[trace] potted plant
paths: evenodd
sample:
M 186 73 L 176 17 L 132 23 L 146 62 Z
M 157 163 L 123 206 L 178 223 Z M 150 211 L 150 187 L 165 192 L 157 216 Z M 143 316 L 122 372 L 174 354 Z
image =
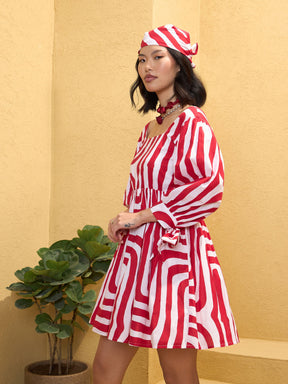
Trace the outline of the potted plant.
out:
M 84 331 L 83 325 L 89 322 L 89 317 L 95 305 L 96 295 L 94 289 L 87 290 L 87 285 L 92 284 L 101 279 L 106 272 L 116 249 L 117 244 L 110 241 L 104 234 L 102 227 L 87 225 L 82 230 L 78 230 L 78 236 L 70 240 L 59 240 L 48 248 L 40 248 L 37 252 L 40 258 L 39 264 L 32 268 L 26 267 L 16 271 L 15 276 L 20 280 L 6 288 L 15 292 L 22 297 L 15 301 L 16 307 L 22 309 L 36 306 L 39 312 L 35 318 L 37 333 L 46 334 L 48 339 L 50 357 L 48 361 L 34 363 L 25 368 L 25 384 L 36 383 L 58 383 L 57 379 L 59 378 L 59 383 L 73 383 L 71 376 L 77 377 L 83 368 L 86 373 L 85 379 L 76 379 L 75 383 L 89 383 L 89 375 L 87 365 L 73 360 L 73 345 L 75 327 Z

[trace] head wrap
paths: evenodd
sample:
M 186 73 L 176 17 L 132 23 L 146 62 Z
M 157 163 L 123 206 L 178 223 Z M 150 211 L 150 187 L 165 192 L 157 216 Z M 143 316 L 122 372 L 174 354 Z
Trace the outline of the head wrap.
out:
M 197 54 L 198 48 L 198 44 L 196 43 L 192 46 L 191 46 L 189 33 L 178 28 L 171 24 L 166 25 L 162 26 L 148 32 L 145 32 L 144 37 L 141 43 L 141 48 L 146 46 L 153 45 L 162 46 L 167 48 L 171 48 L 178 51 L 187 57 L 190 61 L 193 67 L 195 67 L 194 63 L 192 63 L 192 56 Z

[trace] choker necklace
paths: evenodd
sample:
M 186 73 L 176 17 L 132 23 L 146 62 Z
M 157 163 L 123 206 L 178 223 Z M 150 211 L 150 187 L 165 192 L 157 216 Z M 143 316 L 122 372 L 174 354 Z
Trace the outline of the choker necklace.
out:
M 161 105 L 157 108 L 157 112 L 161 115 L 156 117 L 157 123 L 161 125 L 163 122 L 164 118 L 171 114 L 173 112 L 181 107 L 181 106 L 178 99 L 176 101 L 172 102 L 173 101 L 168 102 L 167 106 L 166 107 L 162 107 Z M 166 111 L 169 110 L 168 112 Z

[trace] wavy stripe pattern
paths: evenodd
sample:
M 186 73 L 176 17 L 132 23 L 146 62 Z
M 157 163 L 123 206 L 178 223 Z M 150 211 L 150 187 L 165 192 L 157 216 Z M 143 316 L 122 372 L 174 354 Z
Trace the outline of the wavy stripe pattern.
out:
M 202 111 L 194 106 L 183 111 L 164 134 L 151 138 L 147 138 L 148 124 L 144 129 L 140 137 L 132 164 L 128 184 L 124 196 L 124 203 L 132 213 L 150 207 L 157 219 L 157 223 L 148 223 L 136 229 L 131 230 L 117 250 L 101 289 L 95 308 L 90 320 L 94 331 L 113 340 L 136 346 L 159 348 L 188 348 L 203 349 L 236 344 L 239 340 L 221 269 L 204 219 L 218 208 L 222 199 L 224 173 L 222 156 L 214 135 Z M 169 230 L 179 228 L 179 238 L 176 245 L 161 242 L 162 238 Z

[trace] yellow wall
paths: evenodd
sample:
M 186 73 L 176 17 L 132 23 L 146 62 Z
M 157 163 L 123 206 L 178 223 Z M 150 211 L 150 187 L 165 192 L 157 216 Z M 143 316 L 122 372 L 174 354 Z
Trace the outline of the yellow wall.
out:
M 122 198 L 136 141 L 147 117 L 140 117 L 129 105 L 129 88 L 135 77 L 134 65 L 140 41 L 144 32 L 160 24 L 173 23 L 190 31 L 192 42 L 198 41 L 201 46 L 194 62 L 208 90 L 208 100 L 204 109 L 215 131 L 223 152 L 226 166 L 225 196 L 221 209 L 207 220 L 224 273 L 232 306 L 241 337 L 287 340 L 288 336 L 283 319 L 287 318 L 286 281 L 287 258 L 283 250 L 287 248 L 286 224 L 287 154 L 284 150 L 287 140 L 285 117 L 287 94 L 285 83 L 287 55 L 284 43 L 288 31 L 284 16 L 288 14 L 287 3 L 283 1 L 199 1 L 144 0 L 122 1 L 85 0 L 81 1 L 63 0 L 21 0 L 17 1 L 1 1 L 1 43 L 0 66 L 2 77 L 0 85 L 1 101 L 4 107 L 0 112 L 1 124 L 1 246 L 2 256 L 0 273 L 3 284 L 1 292 L 1 383 L 22 383 L 23 367 L 27 362 L 45 358 L 45 342 L 34 331 L 31 312 L 21 312 L 15 309 L 9 292 L 4 289 L 13 279 L 14 270 L 37 262 L 36 249 L 60 238 L 72 238 L 76 230 L 86 224 L 97 224 L 106 228 L 108 220 L 122 208 Z M 141 350 L 125 377 L 125 384 L 154 382 L 160 375 L 154 352 Z M 78 337 L 76 357 L 91 363 L 98 337 L 90 331 L 82 338 Z M 17 371 L 12 366 L 15 355 L 17 360 Z
M 118 0 L 109 2 L 90 0 L 80 1 L 60 0 L 55 2 L 56 6 L 55 33 L 54 121 L 53 200 L 51 222 L 51 237 L 56 238 L 60 235 L 69 236 L 79 227 L 87 223 L 98 224 L 106 228 L 108 220 L 122 208 L 122 200 L 123 190 L 126 186 L 130 163 L 140 131 L 144 123 L 130 108 L 129 89 L 136 76 L 134 65 L 139 47 L 139 38 L 146 29 L 151 27 L 151 0 L 122 1 L 120 7 Z M 135 17 L 141 8 L 141 17 Z
M 4 288 L 17 279 L 14 276 L 15 270 L 35 263 L 37 259 L 36 250 L 49 242 L 49 221 L 51 145 L 51 103 L 54 12 L 52 0 L 40 0 L 18 1 L 0 1 L 0 71 L 1 75 L 0 86 L 0 112 L 1 130 L 0 203 L 1 262 L 0 275 L 1 284 L 0 297 L 0 334 L 1 340 L 0 357 L 1 371 L 0 382 L 4 384 L 9 383 L 22 383 L 24 366 L 29 362 L 45 357 L 46 339 L 35 334 L 33 321 L 34 314 L 27 310 L 22 312 L 14 307 L 14 295 Z
M 287 201 L 287 95 L 287 67 L 288 3 L 283 0 L 272 1 L 268 0 L 242 1 L 217 0 L 201 3 L 200 36 L 201 74 L 207 86 L 208 98 L 205 110 L 214 127 L 224 155 L 226 170 L 224 201 L 222 208 L 208 222 L 213 232 L 213 238 L 223 267 L 231 301 L 241 337 L 288 340 L 287 324 L 284 319 L 288 319 L 287 288 L 287 250 L 288 246 L 287 227 L 288 206 Z
M 130 107 L 129 92 L 130 85 L 136 78 L 136 72 L 134 68 L 141 38 L 144 32 L 152 27 L 152 4 L 150 0 L 122 1 L 120 6 L 119 1 L 87 0 L 82 1 L 58 0 L 55 5 L 54 115 L 53 134 L 53 170 L 51 220 L 51 240 L 73 236 L 76 230 L 86 224 L 100 225 L 106 230 L 109 219 L 123 209 L 122 200 L 123 192 L 127 182 L 129 166 L 139 134 L 146 120 L 138 116 Z M 144 350 L 138 353 L 125 378 L 125 384 L 147 383 L 147 365 L 148 353 Z M 89 331 L 81 341 L 77 353 L 77 358 L 91 363 L 95 352 L 98 339 L 97 335 Z
M 189 31 L 191 39 L 192 44 L 196 42 L 200 43 L 200 0 L 180 0 L 176 1 L 172 0 L 153 0 L 153 24 L 152 28 L 167 24 L 173 24 L 180 27 L 184 30 Z

